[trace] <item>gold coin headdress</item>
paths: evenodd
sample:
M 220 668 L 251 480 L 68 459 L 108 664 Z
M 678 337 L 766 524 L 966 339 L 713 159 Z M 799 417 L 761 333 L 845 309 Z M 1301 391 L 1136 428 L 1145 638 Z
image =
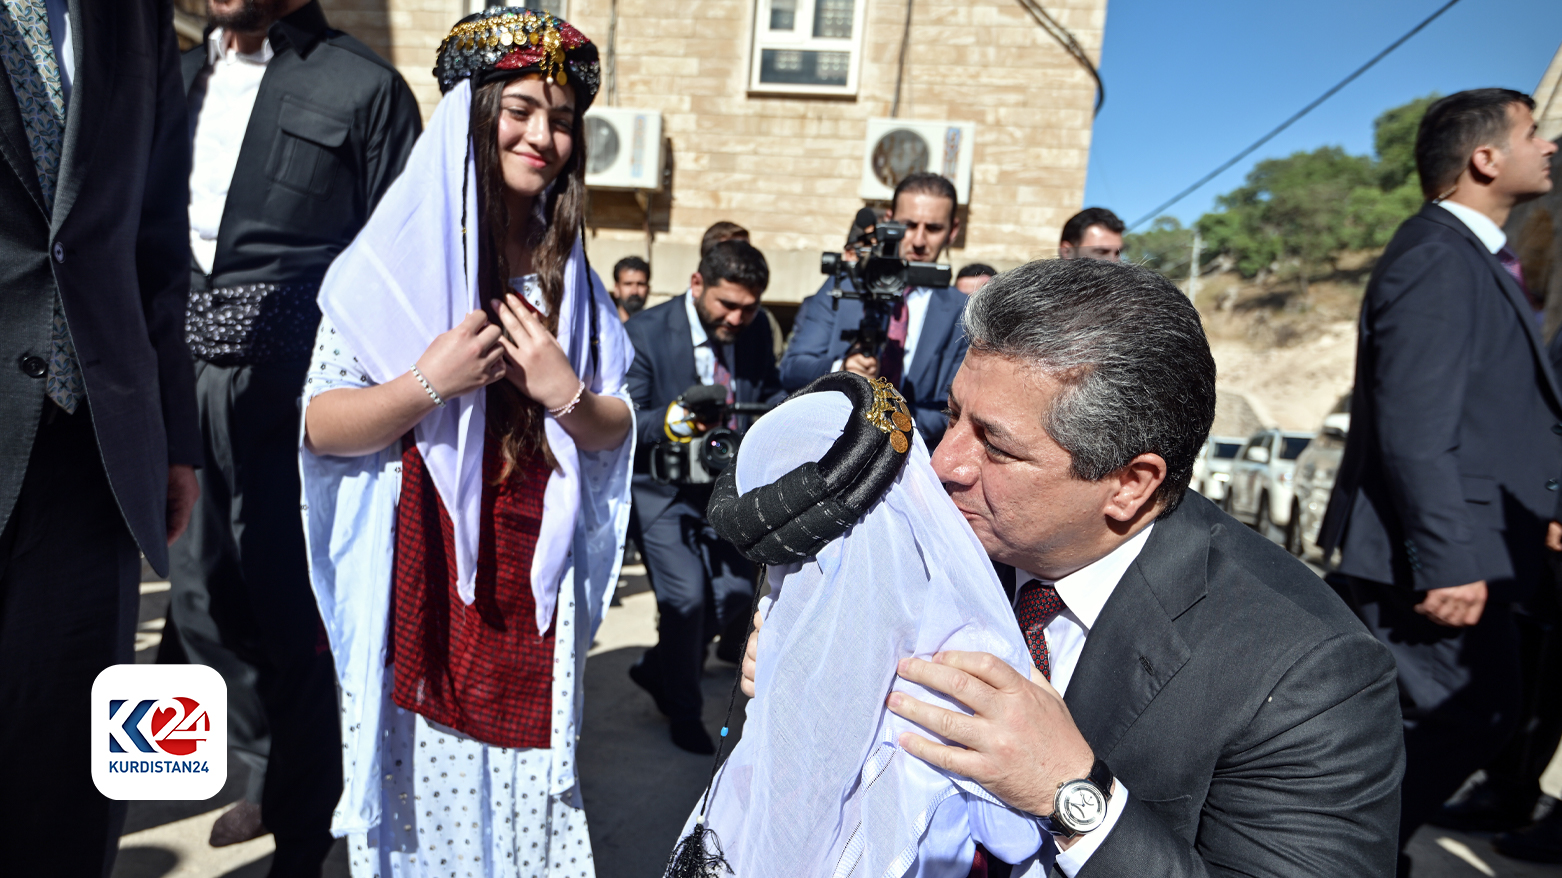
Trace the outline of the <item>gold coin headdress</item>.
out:
M 514 7 L 498 7 L 470 15 L 458 22 L 439 47 L 434 74 L 443 92 L 447 92 L 462 79 L 472 77 L 474 88 L 494 78 L 535 72 L 560 86 L 573 85 L 582 113 L 591 104 L 600 87 L 600 66 L 597 47 L 575 27 L 547 12 Z

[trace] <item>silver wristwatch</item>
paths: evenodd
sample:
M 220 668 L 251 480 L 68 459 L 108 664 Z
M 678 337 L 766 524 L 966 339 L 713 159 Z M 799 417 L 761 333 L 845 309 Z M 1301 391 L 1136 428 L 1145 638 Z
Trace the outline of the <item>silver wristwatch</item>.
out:
M 1054 799 L 1054 810 L 1051 816 L 1052 833 L 1063 838 L 1070 838 L 1098 829 L 1106 819 L 1113 783 L 1113 775 L 1103 760 L 1097 759 L 1087 778 L 1072 780 L 1060 784 Z

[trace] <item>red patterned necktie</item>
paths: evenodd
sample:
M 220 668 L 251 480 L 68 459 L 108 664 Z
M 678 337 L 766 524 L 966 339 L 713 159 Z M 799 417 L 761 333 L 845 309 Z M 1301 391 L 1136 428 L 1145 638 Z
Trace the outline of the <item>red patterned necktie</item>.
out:
M 709 342 L 714 358 L 713 383 L 727 387 L 726 401 L 730 405 L 734 403 L 735 397 L 731 373 L 723 361 L 722 352 L 722 347 L 713 342 Z M 727 424 L 728 428 L 737 429 L 737 416 L 728 417 Z
M 1016 605 L 1016 614 L 1035 665 L 1047 680 L 1051 679 L 1049 654 L 1044 630 L 1066 607 L 1053 584 L 1033 579 L 1022 585 Z
M 1495 254 L 1501 264 L 1518 285 L 1535 314 L 1538 320 L 1543 310 L 1544 303 L 1537 300 L 1535 295 L 1528 288 L 1524 278 L 1522 263 L 1515 253 L 1505 244 Z
M 904 351 L 908 328 L 908 309 L 904 296 L 897 303 L 887 327 L 886 341 L 880 361 L 880 375 L 889 381 L 898 389 L 901 384 L 904 358 Z

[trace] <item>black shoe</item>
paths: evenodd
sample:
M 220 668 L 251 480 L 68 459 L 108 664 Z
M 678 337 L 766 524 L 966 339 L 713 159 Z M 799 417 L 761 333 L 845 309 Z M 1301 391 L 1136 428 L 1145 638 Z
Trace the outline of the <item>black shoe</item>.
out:
M 665 695 L 661 682 L 643 662 L 638 662 L 630 666 L 627 674 L 633 682 L 651 695 L 659 712 L 668 717 L 669 713 L 665 700 Z
M 716 752 L 714 743 L 700 720 L 675 720 L 671 723 L 670 734 L 672 742 L 682 750 L 699 755 L 712 755 Z
M 1536 863 L 1562 863 L 1562 808 L 1554 808 L 1544 817 L 1523 829 L 1499 834 L 1494 840 L 1494 847 L 1499 853 L 1511 858 Z
M 1467 794 L 1452 802 L 1444 805 L 1427 820 L 1432 825 L 1464 832 L 1501 832 L 1517 830 L 1530 825 L 1540 792 L 1532 784 L 1526 789 L 1515 788 L 1513 783 L 1490 778 L 1470 788 Z

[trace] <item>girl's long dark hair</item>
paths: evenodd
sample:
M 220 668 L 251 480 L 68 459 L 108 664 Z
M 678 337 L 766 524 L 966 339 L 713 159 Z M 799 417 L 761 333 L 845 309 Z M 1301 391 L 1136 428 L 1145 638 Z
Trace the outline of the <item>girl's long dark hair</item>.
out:
M 497 137 L 504 89 L 514 78 L 506 78 L 480 85 L 473 94 L 470 127 L 475 168 L 478 221 L 478 290 L 481 303 L 504 298 L 512 275 L 505 250 L 511 222 L 505 202 L 505 185 Z M 552 185 L 541 196 L 545 229 L 539 239 L 532 242 L 532 264 L 549 311 L 544 321 L 550 333 L 557 334 L 566 266 L 583 221 L 586 193 L 584 178 L 585 144 L 579 98 L 574 112 L 571 156 Z M 526 396 L 508 380 L 500 380 L 487 388 L 487 438 L 501 442 L 505 462 L 500 481 L 509 475 L 519 461 L 540 453 L 550 471 L 558 466 L 543 433 L 546 413 L 542 405 Z

